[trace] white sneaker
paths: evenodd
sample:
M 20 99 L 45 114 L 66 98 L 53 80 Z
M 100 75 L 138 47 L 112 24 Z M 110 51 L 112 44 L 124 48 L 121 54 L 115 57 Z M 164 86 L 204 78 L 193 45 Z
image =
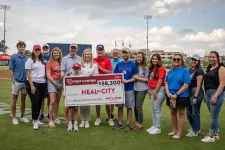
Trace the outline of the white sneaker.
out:
M 70 122 L 68 123 L 68 127 L 67 131 L 72 131 L 72 123 Z
M 207 143 L 211 142 L 215 142 L 215 138 L 214 137 L 206 136 L 202 139 L 201 140 L 202 142 Z
M 108 122 L 108 123 L 110 126 L 114 126 L 114 124 L 113 119 L 109 119 Z
M 148 129 L 145 131 L 149 132 L 155 129 L 156 127 L 153 126 Z
M 161 132 L 161 130 L 157 128 L 155 128 L 155 129 L 150 131 L 149 134 L 155 135 L 156 134 L 160 134 Z
M 186 130 L 188 131 L 186 132 L 190 132 L 194 130 L 191 128 Z
M 80 123 L 79 127 L 84 127 L 85 123 L 84 121 L 81 121 L 81 125 Z
M 36 122 L 33 123 L 33 128 L 34 130 L 38 130 L 38 123 Z
M 219 135 L 215 135 L 214 138 L 215 140 L 219 140 Z
M 20 121 L 25 123 L 29 123 L 30 122 L 27 118 L 23 117 L 24 118 L 20 118 Z
M 54 119 L 54 123 L 57 124 L 61 124 L 61 120 L 58 119 L 58 117 L 55 121 Z
M 90 127 L 89 122 L 90 121 L 86 121 L 85 124 L 85 128 L 89 128 Z
M 198 136 L 198 133 L 196 133 L 193 131 L 190 132 L 186 134 L 187 137 L 191 137 Z
M 94 126 L 99 126 L 101 122 L 101 119 L 99 118 L 97 118 L 94 124 L 96 125 Z
M 74 131 L 77 132 L 79 131 L 78 127 L 79 126 L 74 124 Z
M 18 125 L 19 123 L 17 119 L 15 117 L 14 119 L 13 117 L 12 122 L 14 125 Z
M 38 126 L 43 126 L 45 124 L 43 123 L 39 120 L 37 120 Z

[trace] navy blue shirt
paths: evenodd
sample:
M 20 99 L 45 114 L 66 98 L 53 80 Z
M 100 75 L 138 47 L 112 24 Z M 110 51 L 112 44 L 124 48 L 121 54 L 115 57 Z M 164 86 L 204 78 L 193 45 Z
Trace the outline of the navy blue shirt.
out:
M 184 84 L 184 83 L 189 84 L 191 83 L 190 79 L 190 75 L 188 70 L 185 68 L 176 68 L 172 71 L 169 71 L 166 78 L 166 82 L 168 83 L 169 92 L 174 95 L 175 94 L 179 91 Z M 187 97 L 189 96 L 188 91 L 188 89 L 187 89 L 179 96 L 182 97 Z
M 204 78 L 204 71 L 201 69 L 203 68 L 195 69 L 190 68 L 189 71 L 190 75 L 191 83 L 189 87 L 189 89 L 191 89 L 197 87 L 197 76 L 203 76 Z
M 116 66 L 114 70 L 114 73 L 123 73 L 124 77 L 124 79 L 128 80 L 132 79 L 133 75 L 137 75 L 138 73 L 138 69 L 136 65 L 131 61 L 127 62 L 121 61 L 123 62 L 119 62 Z M 134 90 L 134 82 L 129 82 L 131 83 L 125 83 L 125 91 L 129 91 Z
M 42 55 L 44 56 L 42 57 L 43 59 L 44 64 L 48 64 L 47 63 L 50 59 L 50 54 L 47 56 Z
M 14 54 L 10 60 L 9 63 L 9 69 L 13 71 L 14 77 L 14 78 L 16 82 L 25 83 L 27 79 L 26 77 L 25 66 L 25 62 L 27 61 L 28 57 L 25 55 L 22 56 L 17 53 L 18 54 Z

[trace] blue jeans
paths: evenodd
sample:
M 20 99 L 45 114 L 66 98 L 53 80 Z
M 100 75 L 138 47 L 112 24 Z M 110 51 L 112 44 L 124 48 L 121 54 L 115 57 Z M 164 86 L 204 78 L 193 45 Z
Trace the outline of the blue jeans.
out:
M 149 92 L 151 93 L 151 97 L 150 97 L 152 105 L 152 122 L 153 122 L 152 126 L 153 126 L 160 129 L 162 117 L 161 108 L 166 95 L 165 88 L 163 85 L 161 88 L 160 86 L 160 88 L 157 95 L 157 98 L 158 99 L 154 100 L 154 90 L 156 89 L 150 89 Z
M 194 132 L 197 133 L 200 129 L 200 109 L 202 101 L 204 97 L 204 92 L 202 88 L 200 88 L 200 90 L 196 100 L 196 104 L 193 104 L 193 100 L 196 89 L 197 88 L 193 88 L 189 90 L 190 103 L 189 104 L 187 108 L 186 109 L 186 114 L 189 122 Z
M 211 120 L 212 118 L 211 122 L 210 131 L 209 130 L 210 135 L 217 135 L 217 134 L 219 131 L 219 115 L 221 108 L 222 105 L 224 101 L 225 97 L 225 91 L 224 91 L 217 97 L 217 101 L 216 104 L 211 104 L 210 99 L 211 101 L 211 99 L 214 95 L 215 94 L 217 89 L 209 89 L 211 90 L 207 90 L 206 93 L 205 100 L 206 98 L 206 103 L 211 115 Z

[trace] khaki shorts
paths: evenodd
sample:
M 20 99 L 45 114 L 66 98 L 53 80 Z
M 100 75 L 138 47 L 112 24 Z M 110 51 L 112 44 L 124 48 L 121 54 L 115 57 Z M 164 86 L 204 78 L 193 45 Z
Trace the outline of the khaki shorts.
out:
M 19 91 L 21 94 L 27 94 L 26 88 L 26 84 L 25 83 L 15 82 L 16 83 L 12 83 L 12 94 L 15 95 L 19 95 Z

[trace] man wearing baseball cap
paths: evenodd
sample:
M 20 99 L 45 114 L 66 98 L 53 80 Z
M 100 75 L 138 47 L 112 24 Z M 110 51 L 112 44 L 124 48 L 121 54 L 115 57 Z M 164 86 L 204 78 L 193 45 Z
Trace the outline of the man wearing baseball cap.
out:
M 123 73 L 124 75 L 124 79 L 123 79 L 125 90 L 125 105 L 127 109 L 127 123 L 124 131 L 127 132 L 129 132 L 131 128 L 130 124 L 132 116 L 132 108 L 134 108 L 135 104 L 134 85 L 135 78 L 134 80 L 134 78 L 138 76 L 138 69 L 136 65 L 131 61 L 129 59 L 130 52 L 128 48 L 124 48 L 123 47 L 122 52 L 123 61 L 118 63 L 115 68 L 114 73 Z M 122 104 L 116 105 L 118 108 L 118 124 L 112 128 L 115 130 L 117 130 L 123 128 L 122 122 L 123 114 L 123 109 L 124 105 Z
M 67 55 L 63 57 L 61 64 L 61 78 L 62 78 L 66 75 L 68 76 L 73 73 L 72 67 L 74 63 L 78 62 L 78 63 L 81 61 L 81 57 L 77 55 L 76 54 L 78 50 L 78 45 L 76 43 L 72 43 L 70 46 L 70 53 Z M 68 123 L 68 109 L 66 106 L 64 110 L 65 114 L 65 118 Z
M 96 51 L 97 56 L 95 59 L 94 57 L 94 61 L 98 64 L 99 71 L 98 69 L 99 74 L 108 74 L 112 73 L 112 66 L 111 61 L 110 59 L 105 57 L 104 54 L 105 50 L 104 49 L 104 45 L 100 44 L 98 46 L 97 44 Z M 106 105 L 106 109 L 108 116 L 108 123 L 110 126 L 114 126 L 113 119 L 112 121 L 111 114 L 111 105 Z M 100 115 L 100 105 L 96 105 L 96 108 L 97 118 L 94 125 L 99 126 L 101 122 Z
M 46 65 L 47 63 L 50 59 L 50 49 L 48 44 L 46 43 L 42 45 L 42 57 L 43 55 L 42 59 L 43 57 L 43 61 Z M 42 102 L 40 114 L 39 119 L 40 121 L 44 119 L 44 109 L 45 101 L 43 100 Z M 44 99 L 47 97 L 47 101 L 48 99 L 47 104 L 48 109 L 49 107 L 50 100 L 49 98 L 48 91 L 46 91 L 46 95 Z M 49 114 L 48 117 L 49 119 Z

